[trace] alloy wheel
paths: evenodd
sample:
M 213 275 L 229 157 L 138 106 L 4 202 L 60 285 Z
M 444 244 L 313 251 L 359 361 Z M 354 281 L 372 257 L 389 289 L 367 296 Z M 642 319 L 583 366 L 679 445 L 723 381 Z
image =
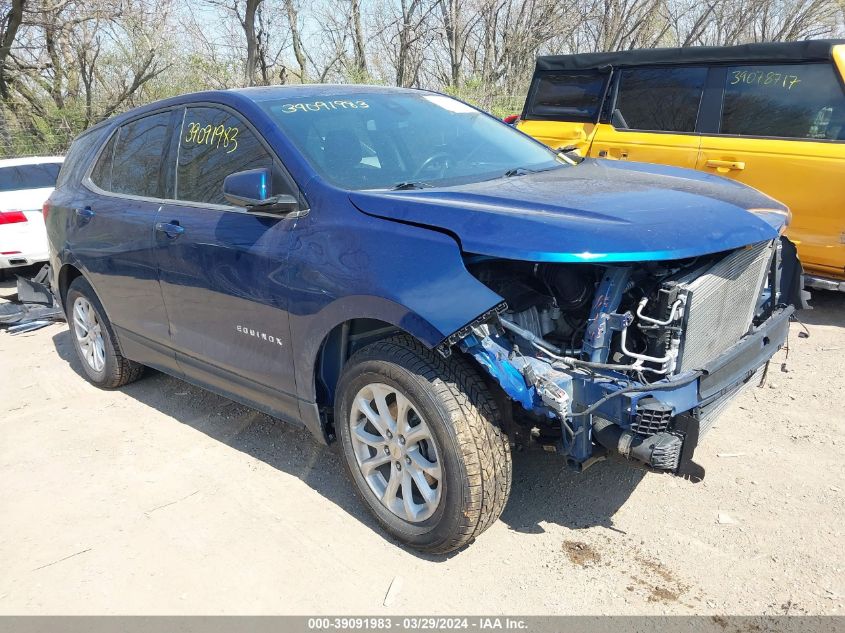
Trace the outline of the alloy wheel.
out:
M 353 449 L 359 469 L 370 489 L 385 507 L 398 517 L 413 524 L 424 521 L 433 515 L 441 501 L 443 474 L 435 440 L 428 425 L 411 401 L 396 388 L 382 383 L 373 383 L 362 388 L 354 398 L 348 422 Z
M 73 310 L 73 328 L 83 359 L 96 372 L 102 372 L 105 366 L 105 345 L 101 323 L 92 305 L 85 297 L 80 296 L 74 301 Z

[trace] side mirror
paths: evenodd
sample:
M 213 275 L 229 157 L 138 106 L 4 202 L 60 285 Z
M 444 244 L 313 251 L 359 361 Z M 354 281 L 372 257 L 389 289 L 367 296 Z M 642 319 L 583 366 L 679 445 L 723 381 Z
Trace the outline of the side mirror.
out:
M 233 173 L 225 177 L 223 184 L 223 193 L 226 200 L 236 206 L 245 207 L 248 211 L 281 214 L 299 211 L 299 202 L 296 197 L 289 195 L 270 196 L 271 182 L 271 175 L 269 169 L 261 168 Z

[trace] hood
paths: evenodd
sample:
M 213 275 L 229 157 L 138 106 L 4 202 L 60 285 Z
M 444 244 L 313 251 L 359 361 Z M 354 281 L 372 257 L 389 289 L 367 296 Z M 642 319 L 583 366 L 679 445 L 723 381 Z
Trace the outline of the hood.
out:
M 350 193 L 352 204 L 368 215 L 447 231 L 459 241 L 463 252 L 509 259 L 543 262 L 614 262 L 681 259 L 723 251 L 777 237 L 785 224 L 788 212 L 784 206 L 758 191 L 723 178 L 671 167 L 603 160 L 587 160 L 574 167 L 564 167 L 545 172 L 450 187 L 390 192 L 363 191 Z

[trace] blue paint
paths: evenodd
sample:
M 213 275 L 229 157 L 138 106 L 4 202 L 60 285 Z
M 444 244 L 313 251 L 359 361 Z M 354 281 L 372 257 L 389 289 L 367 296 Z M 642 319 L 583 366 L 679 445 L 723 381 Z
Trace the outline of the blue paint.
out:
M 591 362 L 603 363 L 607 362 L 613 334 L 616 330 L 611 315 L 615 314 L 620 304 L 631 270 L 626 267 L 608 267 L 598 288 L 591 310 L 583 342 L 583 352 Z

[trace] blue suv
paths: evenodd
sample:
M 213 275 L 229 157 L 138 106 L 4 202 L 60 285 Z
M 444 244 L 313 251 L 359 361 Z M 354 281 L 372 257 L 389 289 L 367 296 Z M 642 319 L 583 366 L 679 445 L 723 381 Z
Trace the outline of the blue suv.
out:
M 463 546 L 496 521 L 507 501 L 511 479 L 511 447 L 518 444 L 556 451 L 567 466 L 580 470 L 611 454 L 696 480 L 704 470 L 691 459 L 700 437 L 733 396 L 752 381 L 784 342 L 800 291 L 800 270 L 793 245 L 782 236 L 789 212 L 780 204 L 752 189 L 715 177 L 669 167 L 596 160 L 576 162 L 464 103 L 432 92 L 361 86 L 299 86 L 204 92 L 153 103 L 102 123 L 75 139 L 46 209 L 54 291 L 66 310 L 72 337 L 88 380 L 104 388 L 119 388 L 153 367 L 309 429 L 320 443 L 339 440 L 351 478 L 370 510 L 396 539 L 418 549 L 443 553 Z

